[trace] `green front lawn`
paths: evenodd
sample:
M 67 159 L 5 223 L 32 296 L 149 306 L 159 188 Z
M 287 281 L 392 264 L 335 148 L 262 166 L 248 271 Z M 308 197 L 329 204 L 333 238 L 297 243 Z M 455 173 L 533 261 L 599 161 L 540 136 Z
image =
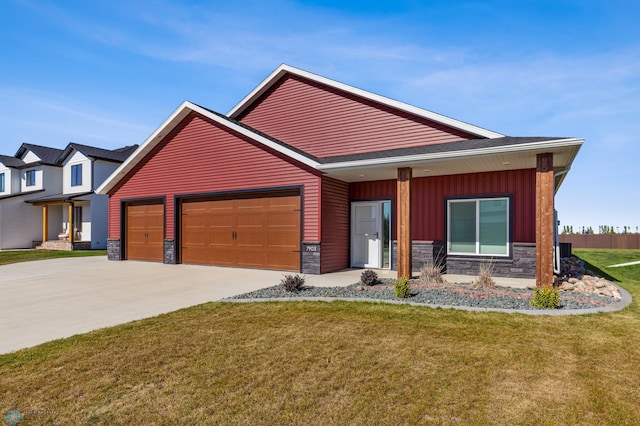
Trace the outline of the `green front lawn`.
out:
M 49 259 L 73 257 L 94 256 L 106 256 L 106 250 L 85 250 L 67 251 L 45 250 L 37 250 L 22 250 L 0 251 L 0 265 L 15 263 Z
M 369 303 L 313 302 L 242 304 L 213 303 L 58 341 L 0 357 L 0 415 L 14 408 L 25 413 L 25 424 L 363 424 L 505 424 L 636 424 L 640 416 L 637 392 L 640 375 L 640 312 L 636 301 L 640 294 L 637 269 L 606 268 L 598 251 L 578 251 L 581 256 L 618 280 L 636 299 L 627 309 L 613 313 L 582 316 L 542 317 L 496 313 L 482 313 Z M 627 256 L 626 251 L 612 255 L 617 259 Z
M 615 282 L 628 281 L 634 281 L 640 284 L 640 264 L 622 267 L 610 268 L 609 265 L 619 264 L 640 261 L 640 250 L 616 250 L 594 249 L 574 249 L 573 254 L 586 262 L 587 267 Z

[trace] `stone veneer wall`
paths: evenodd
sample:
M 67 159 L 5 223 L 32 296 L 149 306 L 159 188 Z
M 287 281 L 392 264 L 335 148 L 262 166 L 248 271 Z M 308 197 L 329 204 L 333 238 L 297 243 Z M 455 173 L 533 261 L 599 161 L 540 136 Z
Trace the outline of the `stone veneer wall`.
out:
M 108 260 L 113 260 L 118 261 L 122 260 L 121 255 L 121 248 L 120 239 L 107 239 L 107 254 Z
M 168 239 L 164 240 L 164 252 L 163 263 L 166 264 L 176 264 L 175 241 L 172 239 Z
M 302 263 L 301 272 L 309 274 L 320 274 L 320 264 L 321 250 L 319 242 L 302 242 L 302 248 L 301 257 Z
M 534 243 L 513 243 L 513 259 L 502 259 L 498 258 L 488 259 L 482 259 L 466 257 L 447 257 L 447 273 L 453 274 L 472 275 L 477 275 L 480 265 L 484 262 L 490 262 L 493 275 L 497 277 L 528 278 L 535 278 L 536 272 L 536 247 Z
M 536 247 L 534 243 L 513 243 L 513 255 L 511 259 L 505 259 L 495 258 L 491 260 L 484 258 L 446 256 L 443 242 L 435 241 L 412 241 L 412 268 L 414 272 L 420 271 L 424 266 L 436 264 L 440 261 L 444 264 L 443 272 L 451 274 L 470 275 L 477 275 L 480 265 L 484 262 L 491 262 L 493 275 L 499 277 L 528 278 L 535 278 L 536 270 L 535 260 L 536 256 Z M 394 240 L 392 247 L 392 269 L 397 271 L 397 244 Z
M 412 267 L 413 271 L 420 271 L 424 266 L 437 264 L 440 262 L 445 263 L 445 253 L 443 243 L 436 241 L 412 241 Z M 393 241 L 392 248 L 392 270 L 397 270 L 397 241 Z

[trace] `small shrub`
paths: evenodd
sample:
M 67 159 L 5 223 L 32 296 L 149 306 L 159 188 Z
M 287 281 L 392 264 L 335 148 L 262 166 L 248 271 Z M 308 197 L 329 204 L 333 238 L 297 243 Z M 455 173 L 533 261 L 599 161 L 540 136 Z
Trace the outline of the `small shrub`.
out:
M 495 281 L 492 276 L 493 268 L 493 264 L 491 263 L 481 262 L 479 269 L 478 278 L 474 282 L 474 287 L 482 289 L 491 289 L 495 288 Z
M 360 280 L 362 284 L 367 286 L 371 286 L 375 285 L 378 281 L 378 277 L 376 272 L 372 270 L 366 270 L 362 272 Z
M 411 286 L 408 277 L 402 277 L 394 282 L 394 292 L 396 297 L 401 298 L 406 298 L 410 297 L 411 293 Z
M 557 309 L 560 304 L 559 289 L 554 287 L 537 287 L 534 292 L 534 296 L 532 300 L 530 300 L 530 304 L 535 307 L 547 309 Z
M 423 267 L 420 274 L 419 280 L 420 284 L 426 285 L 431 284 L 443 284 L 444 280 L 442 277 L 443 265 L 434 264 L 432 265 Z
M 304 277 L 297 274 L 293 275 L 285 275 L 281 281 L 281 284 L 287 292 L 299 292 L 303 288 L 305 281 Z
M 419 278 L 419 282 L 423 285 L 444 284 L 447 282 L 443 279 L 442 274 L 445 269 L 445 258 L 443 254 L 443 247 L 441 247 L 437 254 L 435 258 L 431 259 L 427 259 L 426 265 L 422 269 Z

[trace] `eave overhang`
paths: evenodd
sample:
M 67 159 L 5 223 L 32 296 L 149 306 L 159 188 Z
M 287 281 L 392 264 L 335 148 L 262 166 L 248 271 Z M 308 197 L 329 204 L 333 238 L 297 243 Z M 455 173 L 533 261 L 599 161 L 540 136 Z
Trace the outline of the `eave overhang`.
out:
M 56 194 L 50 195 L 43 197 L 26 200 L 24 202 L 39 206 L 46 205 L 63 204 L 70 203 L 74 201 L 87 201 L 81 198 L 93 194 L 93 191 L 87 191 L 87 192 L 72 194 Z
M 554 154 L 554 170 L 557 174 L 556 185 L 556 191 L 560 186 L 579 150 L 584 140 L 576 138 L 563 138 L 535 142 L 494 147 L 467 149 L 420 154 L 392 156 L 391 157 L 323 163 L 317 168 L 329 176 L 348 182 L 395 179 L 398 167 L 411 167 L 413 171 L 413 177 L 421 177 L 522 169 L 536 169 L 536 154 L 549 153 Z

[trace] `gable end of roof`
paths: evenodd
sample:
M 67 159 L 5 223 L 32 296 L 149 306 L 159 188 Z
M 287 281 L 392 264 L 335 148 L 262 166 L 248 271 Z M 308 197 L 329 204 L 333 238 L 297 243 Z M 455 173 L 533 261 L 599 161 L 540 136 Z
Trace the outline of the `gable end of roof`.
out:
M 237 121 L 216 112 L 187 101 L 184 101 L 127 159 L 111 174 L 95 192 L 99 194 L 107 194 L 112 189 L 141 161 L 185 118 L 193 111 L 218 123 L 231 130 L 248 137 L 264 146 L 281 153 L 290 158 L 313 168 L 317 168 L 319 164 L 316 158 L 296 149 Z
M 293 74 L 310 80 L 387 106 L 402 111 L 464 131 L 478 136 L 484 138 L 497 138 L 504 137 L 505 135 L 458 120 L 421 108 L 361 89 L 318 75 L 284 64 L 283 64 L 275 70 L 226 114 L 231 118 L 236 119 L 274 85 L 287 74 Z

